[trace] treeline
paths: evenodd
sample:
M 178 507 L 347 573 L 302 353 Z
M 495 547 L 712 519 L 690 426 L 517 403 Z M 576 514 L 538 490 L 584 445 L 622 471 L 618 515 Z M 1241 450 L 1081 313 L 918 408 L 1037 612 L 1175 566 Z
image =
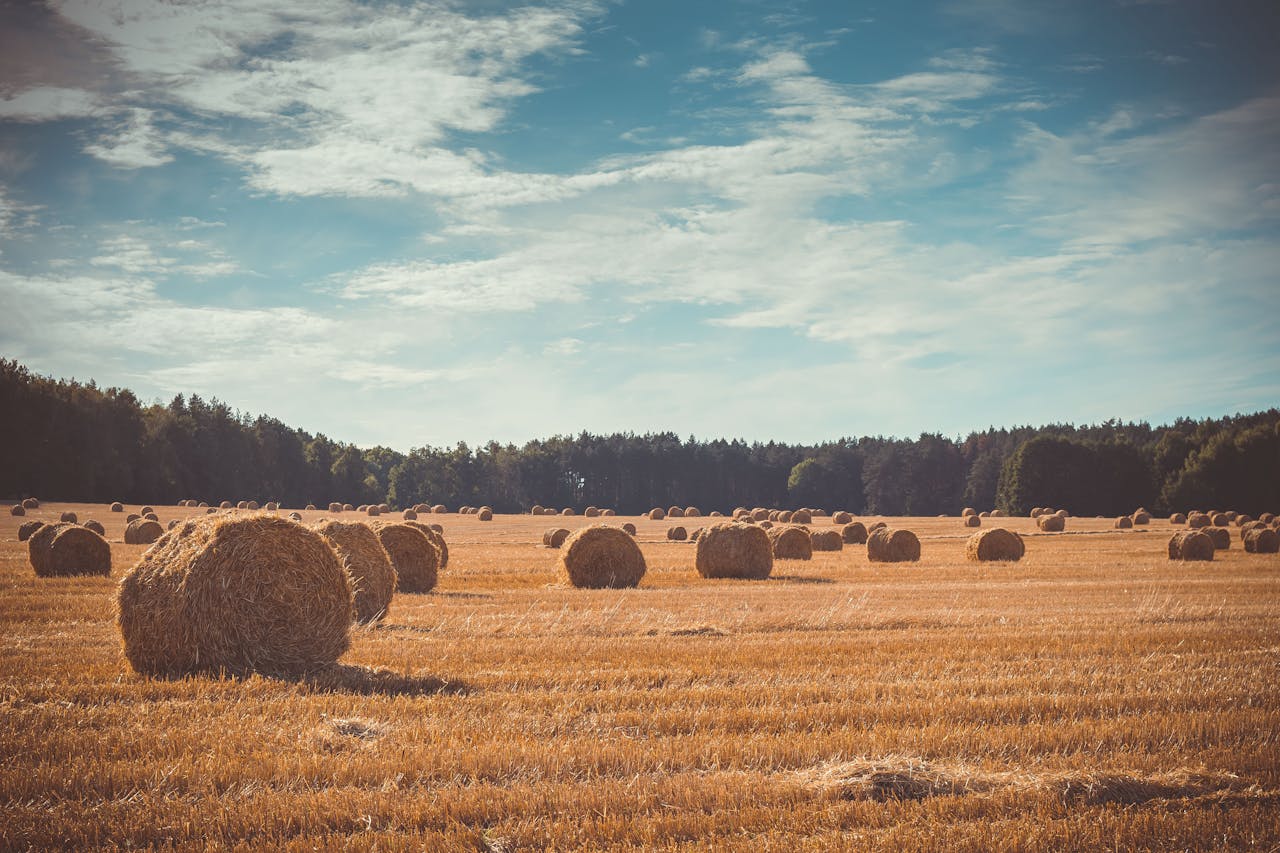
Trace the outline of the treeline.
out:
M 1164 427 L 1112 421 L 1090 426 L 1058 425 L 989 429 L 958 441 L 931 433 L 912 440 L 877 437 L 846 438 L 814 446 L 686 438 L 670 433 L 559 436 L 518 445 L 490 443 L 482 447 L 414 448 L 407 454 L 384 447 L 361 448 L 288 426 L 271 417 L 245 415 L 216 400 L 179 395 L 166 405 L 144 405 L 131 391 L 35 375 L 15 361 L 0 361 L 0 496 L 72 501 L 175 502 L 183 498 L 280 500 L 285 505 L 387 502 L 401 507 L 415 503 L 488 504 L 500 512 L 519 512 L 534 504 L 581 509 L 592 504 L 630 514 L 674 504 L 726 511 L 736 506 L 810 506 L 886 515 L 956 514 L 964 506 L 1023 514 L 1036 505 L 1060 507 L 1080 515 L 1120 515 L 1142 505 L 1155 511 L 1226 507 L 1253 514 L 1280 510 L 1280 410 L 1198 421 L 1183 419 Z

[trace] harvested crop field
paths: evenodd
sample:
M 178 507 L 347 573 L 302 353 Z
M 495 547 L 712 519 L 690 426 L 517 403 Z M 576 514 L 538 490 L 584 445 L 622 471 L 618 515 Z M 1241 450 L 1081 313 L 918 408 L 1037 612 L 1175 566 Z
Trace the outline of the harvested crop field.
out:
M 1024 537 L 1026 554 L 1018 563 L 967 561 L 968 531 L 953 518 L 885 519 L 921 539 L 919 563 L 869 563 L 863 544 L 775 563 L 769 580 L 707 580 L 694 571 L 695 543 L 667 541 L 668 521 L 620 515 L 607 523 L 633 522 L 648 567 L 638 589 L 574 589 L 559 569 L 560 551 L 541 545 L 548 521 L 537 516 L 432 515 L 443 526 L 451 557 L 432 593 L 395 595 L 386 621 L 353 628 L 351 647 L 337 666 L 302 678 L 152 680 L 133 673 L 124 658 L 112 610 L 118 580 L 149 546 L 123 544 L 125 516 L 105 506 L 45 503 L 21 517 L 0 516 L 0 709 L 0 847 L 173 847 L 420 850 L 658 849 L 777 850 L 1276 849 L 1280 839 L 1280 555 L 1246 553 L 1237 540 L 1207 563 L 1168 560 L 1169 521 L 1118 531 L 1112 519 L 1070 518 L 1064 533 L 1044 533 L 1028 518 L 991 519 Z M 56 521 L 67 510 L 103 522 L 111 548 L 112 577 L 36 578 L 16 531 L 24 520 Z M 206 510 L 155 506 L 162 525 Z M 557 522 L 572 531 L 602 519 L 563 515 Z M 303 510 L 303 522 L 361 516 Z

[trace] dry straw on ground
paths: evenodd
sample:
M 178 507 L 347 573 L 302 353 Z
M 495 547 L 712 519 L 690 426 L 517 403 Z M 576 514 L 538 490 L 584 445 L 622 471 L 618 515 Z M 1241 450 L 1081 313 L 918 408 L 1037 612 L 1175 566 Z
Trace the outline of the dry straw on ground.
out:
M 164 533 L 163 527 L 156 521 L 144 518 L 138 518 L 129 522 L 124 531 L 124 543 L 129 544 L 150 544 L 156 542 Z
M 71 522 L 61 522 L 56 524 L 44 525 L 33 533 L 28 541 L 29 558 L 36 575 L 42 577 L 85 575 L 96 575 L 109 576 L 111 567 L 110 545 L 98 533 Z
M 205 671 L 288 673 L 304 671 L 335 661 L 348 647 L 353 605 L 351 582 L 334 551 L 318 533 L 287 520 L 267 515 L 232 517 L 223 515 L 192 518 L 163 537 L 122 580 L 118 595 L 118 621 L 128 662 L 140 673 L 168 675 Z
M 1265 526 L 1248 531 L 1244 540 L 1245 551 L 1249 553 L 1275 553 L 1280 552 L 1280 534 L 1273 528 Z
M 631 536 L 619 528 L 603 525 L 596 525 L 579 529 L 564 541 L 559 565 L 573 586 L 581 588 L 620 588 L 637 586 L 646 572 L 645 559 L 639 547 Z
M 826 552 L 835 551 L 839 551 L 843 549 L 843 541 L 841 532 L 833 529 L 824 529 L 822 530 L 814 531 L 811 535 L 812 546 L 814 551 L 822 551 Z
M 766 579 L 772 571 L 773 554 L 768 532 L 757 526 L 738 523 L 721 523 L 707 527 L 697 543 L 695 566 L 699 574 L 706 578 L 725 578 Z
M 805 560 L 811 559 L 814 548 L 810 532 L 802 526 L 779 526 L 769 530 L 767 534 L 772 545 L 774 559 Z
M 397 590 L 406 593 L 428 593 L 437 585 L 440 553 L 432 540 L 425 532 L 409 523 L 399 522 L 381 522 L 374 525 L 373 529 L 389 556 L 397 576 Z
M 1186 530 L 1175 533 L 1168 542 L 1168 555 L 1170 560 L 1197 561 L 1210 561 L 1214 559 L 1215 547 L 1210 535 L 1199 530 Z
M 352 583 L 355 620 L 360 623 L 367 623 L 384 619 L 397 585 L 397 576 L 389 556 L 375 532 L 364 523 L 327 520 L 312 525 L 312 529 L 319 533 L 334 551 Z
M 894 530 L 886 526 L 875 530 L 870 534 L 867 541 L 868 559 L 873 562 L 913 562 L 919 560 L 921 551 L 919 539 L 913 532 L 904 529 Z
M 1048 532 L 1062 532 L 1065 528 L 1065 517 L 1057 514 L 1043 515 L 1037 518 L 1037 524 L 1040 530 Z
M 972 561 L 1018 561 L 1025 555 L 1025 545 L 1021 537 L 1015 532 L 996 527 L 976 533 L 967 540 L 965 551 L 966 558 Z

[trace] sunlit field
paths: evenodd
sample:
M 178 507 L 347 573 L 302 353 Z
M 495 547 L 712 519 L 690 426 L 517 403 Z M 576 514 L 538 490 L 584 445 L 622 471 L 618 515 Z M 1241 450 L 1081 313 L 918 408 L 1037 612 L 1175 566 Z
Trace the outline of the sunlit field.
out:
M 692 529 L 710 519 L 430 516 L 444 525 L 451 558 L 435 592 L 396 596 L 384 623 L 357 629 L 341 665 L 304 679 L 145 679 L 127 667 L 112 613 L 117 581 L 147 547 L 123 545 L 124 516 L 102 506 L 47 504 L 25 516 L 0 519 L 0 809 L 0 848 L 171 847 L 421 850 L 661 849 L 776 850 L 1278 849 L 1280 841 L 1280 556 L 1245 554 L 1238 537 L 1209 564 L 1167 560 L 1168 521 L 1120 532 L 1109 519 L 1069 519 L 1065 533 L 1041 534 L 1030 519 L 982 519 L 1026 536 L 1026 557 L 1018 563 L 966 563 L 959 519 L 891 519 L 921 537 L 923 557 L 917 564 L 870 564 L 863 545 L 776 564 L 769 581 L 704 581 L 693 570 L 695 545 L 664 540 L 672 523 Z M 649 570 L 638 590 L 583 591 L 569 587 L 540 536 L 550 526 L 573 528 L 600 521 L 635 523 Z M 112 578 L 37 579 L 15 532 L 23 520 L 55 521 L 67 509 L 105 524 L 113 558 Z M 157 506 L 162 523 L 205 510 Z

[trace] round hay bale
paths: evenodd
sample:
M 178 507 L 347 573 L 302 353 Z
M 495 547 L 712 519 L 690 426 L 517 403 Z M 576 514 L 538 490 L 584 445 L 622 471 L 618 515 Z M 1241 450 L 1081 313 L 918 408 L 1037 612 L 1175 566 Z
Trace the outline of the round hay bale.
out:
M 40 501 L 32 496 L 23 500 L 21 504 L 24 509 L 38 509 L 40 506 Z
M 1144 510 L 1139 510 L 1134 512 L 1131 518 L 1133 525 L 1148 525 L 1151 520 L 1151 515 Z
M 288 514 L 288 518 L 294 521 L 301 522 L 302 520 L 302 516 L 298 511 L 293 511 Z
M 264 510 L 274 512 L 279 510 L 279 504 L 276 502 L 267 502 L 265 505 Z
M 867 527 L 868 535 L 879 529 L 883 529 L 887 527 L 887 522 L 883 521 L 878 521 L 873 523 Z
M 1219 527 L 1225 527 L 1230 524 L 1231 518 L 1227 513 L 1220 512 L 1210 516 L 1212 526 Z
M 60 522 L 69 523 L 73 524 L 77 522 L 78 518 L 76 513 L 69 511 L 61 512 L 60 518 Z
M 438 523 L 433 523 L 426 526 L 430 528 L 430 529 L 439 534 L 443 537 L 444 529 L 442 525 Z
M 752 520 L 757 522 L 769 520 L 769 510 L 765 508 L 755 508 L 750 514 Z
M 572 508 L 566 507 L 561 512 L 561 516 L 572 516 L 576 515 L 576 511 Z M 480 511 L 483 512 L 483 509 Z
M 427 514 L 431 513 L 431 505 L 424 503 L 417 503 L 412 508 L 415 513 L 422 514 Z
M 839 551 L 843 549 L 843 540 L 840 531 L 829 529 L 814 531 L 811 535 L 812 547 L 814 551 Z
M 619 528 L 603 525 L 595 525 L 579 529 L 564 540 L 559 565 L 574 587 L 595 589 L 636 587 L 647 571 L 644 556 L 632 537 Z
M 397 586 L 397 576 L 389 555 L 375 532 L 365 524 L 357 522 L 344 522 L 325 520 L 311 526 L 334 551 L 351 582 L 355 621 L 363 624 L 384 619 Z
M 172 530 L 178 523 L 178 519 L 173 519 L 166 525 L 166 530 Z
M 91 530 L 70 522 L 61 522 L 56 524 L 44 525 L 33 533 L 28 540 L 29 558 L 36 575 L 42 577 L 89 575 L 109 576 L 111 567 L 110 546 L 102 536 Z
M 796 524 L 807 524 L 812 523 L 812 512 L 806 509 L 800 509 L 793 512 L 791 518 L 791 523 Z
M 1113 526 L 1117 529 L 1129 529 L 1134 526 L 1134 522 L 1132 518 L 1128 516 L 1120 516 L 1115 521 Z
M 10 512 L 11 516 L 25 516 L 26 512 L 25 508 L 20 504 L 16 504 L 11 506 Z
M 141 518 L 141 516 L 135 513 L 129 513 L 126 517 L 126 524 L 130 523 Z
M 774 559 L 805 560 L 811 559 L 814 548 L 811 535 L 807 528 L 800 526 L 779 526 L 768 530 Z
M 1211 526 L 1212 520 L 1208 514 L 1199 512 L 1192 512 L 1187 517 L 1187 524 L 1190 529 L 1196 529 L 1205 528 Z
M 696 543 L 703 534 L 706 528 L 703 527 L 696 527 L 690 534 L 690 541 Z
M 1237 511 L 1231 510 L 1227 510 L 1222 513 L 1227 517 L 1229 521 L 1234 521 L 1237 517 L 1238 514 Z
M 543 545 L 547 547 L 558 549 L 562 546 L 564 540 L 568 538 L 570 531 L 564 528 L 548 528 L 543 535 Z
M 1057 514 L 1041 515 L 1037 520 L 1037 524 L 1040 530 L 1048 532 L 1062 532 L 1065 528 L 1065 517 Z
M 1069 518 L 1070 514 L 1067 510 L 1063 509 L 1059 509 L 1053 514 L 1056 516 L 1062 518 Z
M 751 511 L 744 507 L 736 507 L 731 514 L 732 518 L 737 519 L 741 518 L 743 516 L 750 515 Z
M 159 520 L 158 515 L 154 512 L 147 512 L 142 515 L 143 520 L 144 519 L 158 522 Z
M 206 508 L 210 505 L 206 502 L 201 501 L 197 504 L 198 508 Z
M 634 524 L 630 522 L 624 522 L 621 527 L 625 532 L 634 537 L 637 534 L 637 530 Z
M 1242 525 L 1239 529 L 1239 533 L 1242 543 L 1251 529 L 1266 528 L 1270 526 L 1258 521 L 1252 521 Z
M 328 506 L 328 511 L 332 513 L 339 513 L 343 512 L 343 504 L 336 502 L 330 502 Z
M 1202 529 L 1211 539 L 1216 550 L 1226 550 L 1230 548 L 1231 541 L 1230 532 L 1226 527 L 1210 527 Z
M 833 525 L 842 526 L 850 523 L 854 520 L 852 514 L 846 511 L 837 511 L 831 516 Z
M 1168 543 L 1168 555 L 1170 560 L 1195 561 L 1213 561 L 1215 548 L 1212 538 L 1202 530 L 1186 530 L 1174 533 Z
M 1243 526 L 1254 521 L 1252 517 L 1246 514 L 1240 514 L 1233 519 L 1233 523 L 1238 526 Z
M 345 512 L 349 512 L 354 511 L 355 507 L 349 503 L 343 503 L 341 511 Z
M 304 511 L 314 511 L 318 508 L 313 504 L 308 504 L 304 507 Z
M 406 593 L 428 593 L 437 585 L 440 560 L 440 552 L 428 534 L 411 524 L 400 522 L 378 522 L 372 527 L 380 542 L 388 554 L 397 576 L 397 590 Z
M 684 514 L 683 509 L 677 506 L 671 506 L 666 511 L 666 516 L 670 518 L 681 518 Z
M 477 514 L 478 520 L 483 522 L 492 521 L 493 517 L 493 511 L 487 507 L 480 510 Z M 566 510 L 566 514 L 572 514 L 572 511 Z
M 369 504 L 362 504 L 357 506 L 356 511 L 361 513 L 365 513 L 369 508 Z
M 231 501 L 225 500 L 220 502 L 219 507 L 221 509 L 230 509 L 234 507 Z
M 353 604 L 351 582 L 332 547 L 314 530 L 268 514 L 248 517 L 219 515 L 190 518 L 146 552 L 120 583 L 117 618 L 129 662 L 138 673 L 174 675 L 201 671 L 243 673 L 257 671 L 272 674 L 301 673 L 335 661 L 349 646 Z
M 914 562 L 920 559 L 920 542 L 914 533 L 908 530 L 897 530 L 883 527 L 873 531 L 867 538 L 868 559 L 873 562 Z
M 1270 525 L 1275 521 L 1276 517 L 1273 513 L 1265 512 L 1260 515 L 1258 520 L 1263 523 Z
M 417 520 L 418 514 L 415 510 L 411 509 L 407 509 L 403 511 L 402 516 L 403 520 L 409 521 L 412 520 Z
M 382 514 L 387 514 L 392 511 L 390 506 L 386 503 L 381 503 L 377 505 L 379 510 Z
M 1045 510 L 1041 507 L 1034 507 L 1030 510 L 1029 517 L 1034 519 L 1039 517 Z
M 438 571 L 442 571 L 447 568 L 449 561 L 449 550 L 443 534 L 443 528 L 440 524 L 431 525 L 416 521 L 409 521 L 405 523 L 423 532 L 432 542 L 436 546 L 438 553 Z
M 124 532 L 124 544 L 151 544 L 158 540 L 164 533 L 162 526 L 155 520 L 143 518 L 138 518 L 128 523 Z
M 772 522 L 777 522 L 781 520 L 781 510 L 770 510 L 768 517 L 768 520 Z M 790 516 L 790 513 L 787 514 Z
M 584 511 L 583 515 L 586 517 L 599 517 L 600 513 L 599 507 L 592 506 L 588 506 Z
M 38 530 L 44 526 L 44 522 L 37 520 L 33 520 L 22 523 L 18 529 L 18 542 L 26 541 Z
M 1005 511 L 998 509 L 994 509 L 990 513 L 991 517 L 1001 518 L 1006 517 Z
M 961 516 L 962 526 L 969 527 L 981 527 L 981 517 L 975 514 L 971 514 L 966 516 Z
M 542 506 L 538 504 L 534 504 L 530 510 L 530 514 L 536 516 L 541 515 L 543 510 Z
M 810 510 L 812 517 L 817 518 L 828 517 L 828 512 L 824 509 L 819 508 L 817 509 L 812 509 Z
M 601 517 L 616 517 L 616 511 L 610 508 L 601 510 Z
M 1169 520 L 1169 524 L 1187 524 L 1187 516 L 1184 514 L 1175 512 L 1170 515 Z
M 667 528 L 666 537 L 669 541 L 686 541 L 688 537 L 687 529 L 682 526 L 674 526 Z
M 1020 560 L 1025 555 L 1025 545 L 1021 537 L 1015 532 L 1003 528 L 995 527 L 976 533 L 967 540 L 965 552 L 966 558 L 972 561 L 1007 561 L 1012 562 Z
M 977 511 L 971 507 L 962 508 L 961 517 L 965 517 L 977 515 Z
M 113 502 L 110 506 L 110 512 L 123 512 L 124 507 L 122 503 L 118 502 Z
M 698 572 L 703 578 L 719 578 L 766 579 L 772 571 L 773 551 L 768 532 L 758 526 L 736 523 L 719 523 L 707 527 L 697 543 L 695 565 Z
M 243 510 L 248 509 L 248 501 L 241 500 L 236 503 L 236 509 Z
M 217 509 L 212 507 L 208 507 L 207 509 L 206 507 L 206 514 L 212 514 L 218 511 Z
M 366 507 L 365 511 L 368 517 L 376 517 L 381 515 L 382 511 L 380 507 L 376 505 L 370 505 Z
M 768 530 L 774 527 L 774 522 L 767 520 L 759 523 L 759 526 L 763 529 Z
M 245 508 L 251 511 L 256 511 L 260 509 L 259 503 L 255 500 L 248 500 L 246 504 Z
M 647 513 L 647 517 L 651 520 L 663 520 L 666 516 L 666 511 L 659 507 L 654 507 Z
M 715 518 L 723 518 L 724 514 L 718 510 L 714 510 L 709 513 L 708 517 Z
M 792 521 L 794 513 L 791 511 L 779 511 L 771 515 L 771 521 L 783 524 L 790 524 Z
M 694 518 L 701 517 L 702 514 L 699 508 L 695 506 L 689 506 L 684 509 L 684 517 L 689 518 Z
M 863 544 L 867 541 L 868 533 L 866 526 L 862 523 L 857 521 L 852 521 L 842 526 L 840 531 L 842 540 L 845 544 Z
M 442 504 L 433 505 L 432 510 L 431 510 L 433 514 L 446 514 L 448 511 L 446 506 Z
M 983 511 L 978 514 L 980 518 L 987 518 L 991 517 L 991 513 L 988 511 Z
M 149 505 L 144 505 L 139 511 L 140 514 L 145 517 L 149 513 L 154 514 L 155 511 L 153 507 Z
M 1249 553 L 1280 553 L 1280 533 L 1269 526 L 1263 526 L 1249 531 L 1244 540 L 1245 551 Z

